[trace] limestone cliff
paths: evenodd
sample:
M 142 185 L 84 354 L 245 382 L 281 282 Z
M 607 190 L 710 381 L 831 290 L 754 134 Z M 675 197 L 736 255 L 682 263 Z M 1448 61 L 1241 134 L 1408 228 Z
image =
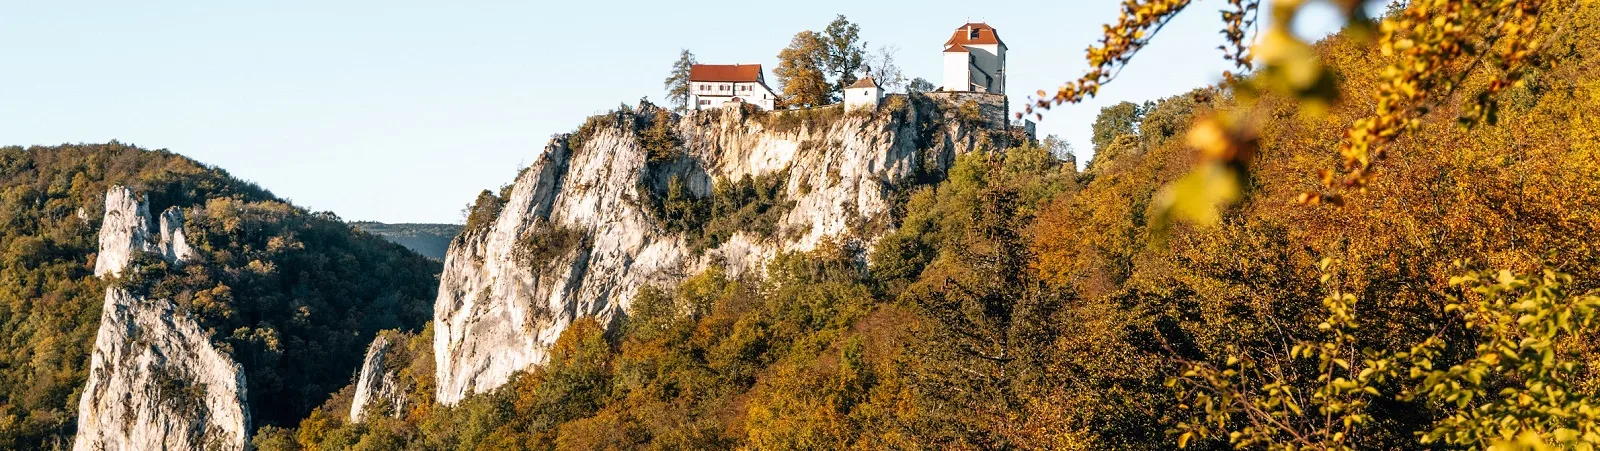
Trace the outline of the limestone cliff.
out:
M 244 449 L 249 421 L 245 403 L 245 383 L 241 367 L 212 346 L 207 334 L 191 319 L 178 311 L 168 299 L 144 299 L 113 282 L 108 286 L 92 357 L 87 384 L 80 399 L 78 428 L 73 446 L 74 450 L 203 449 Z M 182 211 L 174 207 L 161 214 L 156 236 L 151 236 L 152 220 L 145 202 L 135 198 L 131 190 L 118 186 L 108 190 L 95 274 L 116 277 L 129 268 L 138 252 L 154 253 L 176 264 L 193 255 L 184 237 Z
M 490 390 L 506 382 L 513 373 L 544 361 L 547 349 L 573 319 L 590 315 L 607 324 L 624 312 L 641 286 L 671 284 L 711 264 L 722 264 L 733 274 L 757 270 L 777 252 L 810 250 L 829 239 L 870 241 L 887 229 L 894 191 L 918 180 L 940 177 L 957 154 L 973 150 L 1004 126 L 1004 98 L 996 95 L 891 97 L 879 111 L 845 114 L 825 109 L 802 113 L 761 113 L 732 108 L 680 116 L 662 114 L 648 106 L 595 118 L 576 134 L 557 136 L 516 180 L 496 218 L 481 227 L 464 231 L 448 251 L 435 307 L 434 334 L 438 401 L 452 405 L 468 394 Z M 738 180 L 745 176 L 781 177 L 781 191 L 789 203 L 773 233 L 738 232 L 706 249 L 695 249 L 686 231 L 670 232 L 648 205 L 678 180 L 696 197 L 709 196 L 716 181 Z M 669 120 L 677 153 L 664 156 L 640 130 L 651 120 Z M 527 248 L 553 234 L 577 235 L 559 246 L 532 253 Z
M 373 413 L 373 408 L 382 405 L 378 402 L 387 402 L 388 414 L 397 415 L 404 407 L 405 396 L 398 382 L 398 377 L 387 356 L 391 343 L 389 337 L 380 334 L 368 348 L 356 384 L 349 417 L 351 422 L 360 422 L 368 414 Z

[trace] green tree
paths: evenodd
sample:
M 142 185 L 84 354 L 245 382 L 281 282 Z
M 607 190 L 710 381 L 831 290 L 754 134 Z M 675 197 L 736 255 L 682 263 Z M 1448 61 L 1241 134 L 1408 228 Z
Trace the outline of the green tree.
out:
M 843 15 L 837 15 L 835 19 L 827 25 L 821 36 L 826 50 L 826 55 L 824 67 L 833 80 L 830 90 L 830 102 L 836 102 L 842 99 L 844 89 L 857 81 L 857 76 L 865 61 L 865 43 L 859 40 L 860 25 L 851 22 Z
M 918 93 L 931 92 L 937 89 L 937 87 L 927 80 L 920 77 L 914 78 L 908 83 L 907 88 L 908 93 Z
M 1070 143 L 1062 139 L 1056 135 L 1052 134 L 1047 136 L 1041 141 L 1041 146 L 1047 150 L 1051 155 L 1057 159 L 1062 161 L 1065 166 L 1070 168 L 1075 171 L 1078 169 L 1076 155 Z
M 774 73 L 782 88 L 784 104 L 791 106 L 813 107 L 832 104 L 832 88 L 827 79 L 830 57 L 830 48 L 821 35 L 808 30 L 796 34 L 789 45 L 778 54 L 779 63 Z
M 1110 106 L 1102 108 L 1092 126 L 1092 141 L 1095 158 L 1098 159 L 1102 152 L 1120 136 L 1127 135 L 1137 137 L 1139 133 L 1139 125 L 1143 115 L 1144 108 L 1137 104 L 1126 101 Z
M 691 68 L 696 62 L 695 56 L 687 49 L 682 49 L 679 58 L 673 65 L 670 75 L 664 80 L 664 86 L 667 91 L 667 98 L 674 111 L 682 112 L 687 110 L 691 92 L 690 77 Z

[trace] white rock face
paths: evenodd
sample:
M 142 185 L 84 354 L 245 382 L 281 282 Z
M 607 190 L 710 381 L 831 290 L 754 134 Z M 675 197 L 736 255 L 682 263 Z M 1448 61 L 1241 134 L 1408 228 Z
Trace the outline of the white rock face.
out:
M 176 262 L 183 262 L 193 257 L 194 253 L 193 249 L 187 244 L 184 229 L 185 219 L 181 209 L 175 206 L 167 209 L 160 216 L 159 225 L 158 250 L 166 260 Z
M 405 398 L 399 384 L 395 369 L 390 367 L 386 354 L 392 342 L 386 337 L 380 334 L 369 347 L 357 383 L 349 417 L 351 422 L 360 422 L 367 415 L 374 412 L 370 409 L 379 401 L 387 401 L 390 409 L 389 414 L 397 416 L 403 411 Z
M 106 197 L 106 212 L 99 235 L 99 252 L 97 256 L 95 274 L 99 276 L 119 276 L 121 270 L 128 266 L 136 252 L 148 252 L 160 254 L 169 261 L 178 262 L 185 261 L 193 256 L 193 250 L 187 243 L 183 228 L 184 216 L 181 209 L 175 206 L 169 208 L 160 215 L 158 234 L 153 237 L 150 232 L 151 219 L 146 199 L 136 198 L 132 190 L 121 186 L 115 186 L 108 190 Z
M 80 400 L 78 424 L 73 450 L 183 450 L 244 449 L 249 424 L 242 367 L 211 346 L 208 335 L 190 318 L 176 311 L 171 301 L 143 299 L 115 285 L 108 288 L 90 366 L 88 382 Z M 126 269 L 135 252 L 155 252 L 176 263 L 193 255 L 183 238 L 181 210 L 171 209 L 162 214 L 158 241 L 151 241 L 148 207 L 134 198 L 131 190 L 118 186 L 107 192 L 107 209 L 100 234 L 101 247 L 96 262 L 96 274 L 116 276 Z
M 975 149 L 980 133 L 949 118 L 955 106 L 926 100 L 897 112 L 848 115 L 826 126 L 774 132 L 736 108 L 683 117 L 674 128 L 682 138 L 689 158 L 653 167 L 646 164 L 646 152 L 627 128 L 604 125 L 574 149 L 563 136 L 553 140 L 516 182 L 498 218 L 482 230 L 468 230 L 453 242 L 444 263 L 434 320 L 437 400 L 451 406 L 469 394 L 487 391 L 506 383 L 514 372 L 545 361 L 547 349 L 574 319 L 590 315 L 607 325 L 626 309 L 641 286 L 673 284 L 717 261 L 734 274 L 764 269 L 764 263 L 781 251 L 809 251 L 827 239 L 863 229 L 862 224 L 885 220 L 895 185 L 908 183 L 919 170 L 942 173 L 958 154 Z M 794 206 L 780 221 L 780 230 L 770 238 L 741 233 L 701 255 L 691 251 L 684 236 L 666 232 L 639 203 L 649 195 L 640 186 L 662 186 L 676 174 L 698 196 L 709 194 L 713 181 L 777 173 L 788 170 L 783 190 Z M 554 227 L 580 231 L 587 239 L 566 254 L 544 262 L 522 262 L 515 256 L 518 240 Z M 1004 109 L 1004 97 L 985 98 Z
M 92 359 L 88 383 L 80 400 L 78 429 L 73 450 L 183 450 L 244 449 L 248 418 L 244 406 L 245 382 L 241 367 L 211 347 L 208 337 L 193 321 L 175 312 L 172 304 L 164 300 L 146 301 L 116 287 L 108 289 Z
M 105 203 L 105 214 L 99 234 L 99 251 L 97 255 L 95 276 L 117 276 L 131 261 L 135 252 L 158 252 L 151 243 L 149 230 L 150 216 L 146 203 L 140 198 L 136 198 L 131 189 L 116 185 L 107 191 Z

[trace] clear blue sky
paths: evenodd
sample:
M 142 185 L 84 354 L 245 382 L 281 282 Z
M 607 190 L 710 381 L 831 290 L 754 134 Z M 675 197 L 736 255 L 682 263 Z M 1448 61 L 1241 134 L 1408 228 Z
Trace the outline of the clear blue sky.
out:
M 761 63 L 771 70 L 777 53 L 797 31 L 822 28 L 838 13 L 858 23 L 869 46 L 895 45 L 903 72 L 939 83 L 940 45 L 967 19 L 990 22 L 1009 45 L 1008 87 L 1014 108 L 1036 89 L 1050 89 L 1083 71 L 1082 50 L 1096 40 L 1102 22 L 1115 19 L 1116 0 L 1019 2 L 923 1 L 909 3 L 842 1 L 750 2 L 564 1 L 560 2 L 318 1 L 55 1 L 10 1 L 0 5 L 0 146 L 118 141 L 150 148 L 164 148 L 228 170 L 312 210 L 335 212 L 345 219 L 393 222 L 461 222 L 461 210 L 479 190 L 509 183 L 519 167 L 533 161 L 551 135 L 572 130 L 587 116 L 645 97 L 663 100 L 662 81 L 680 48 L 689 48 L 705 63 Z M 1171 25 L 1098 100 L 1050 112 L 1040 126 L 1040 134 L 1060 134 L 1075 146 L 1081 162 L 1089 159 L 1088 128 L 1099 108 L 1123 100 L 1141 101 L 1176 94 L 1215 81 L 1225 65 L 1217 52 L 1220 0 L 1203 0 Z

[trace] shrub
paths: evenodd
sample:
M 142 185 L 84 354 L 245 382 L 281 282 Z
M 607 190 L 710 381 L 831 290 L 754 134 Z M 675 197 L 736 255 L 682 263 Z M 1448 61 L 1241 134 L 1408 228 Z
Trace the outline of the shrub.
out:
M 473 203 L 466 208 L 467 219 L 463 228 L 463 235 L 485 229 L 497 219 L 505 203 L 506 199 L 489 190 L 482 190 Z
M 648 163 L 656 164 L 669 162 L 679 159 L 685 154 L 682 141 L 673 128 L 674 120 L 672 113 L 663 109 L 655 109 L 653 114 L 648 116 L 648 126 L 639 132 L 639 141 L 641 146 L 646 152 Z
M 591 238 L 583 231 L 572 227 L 541 224 L 536 226 L 517 241 L 514 251 L 515 257 L 525 264 L 537 267 L 543 267 L 569 254 L 574 250 L 588 244 Z
M 735 181 L 719 180 L 714 184 L 711 195 L 703 198 L 694 196 L 680 179 L 675 177 L 669 180 L 667 192 L 662 195 L 649 196 L 646 206 L 651 215 L 661 221 L 667 231 L 686 234 L 691 249 L 700 252 L 720 245 L 739 232 L 750 233 L 758 237 L 769 238 L 775 235 L 779 228 L 778 221 L 794 206 L 787 198 L 784 184 L 788 178 L 788 170 L 753 177 L 746 175 Z

